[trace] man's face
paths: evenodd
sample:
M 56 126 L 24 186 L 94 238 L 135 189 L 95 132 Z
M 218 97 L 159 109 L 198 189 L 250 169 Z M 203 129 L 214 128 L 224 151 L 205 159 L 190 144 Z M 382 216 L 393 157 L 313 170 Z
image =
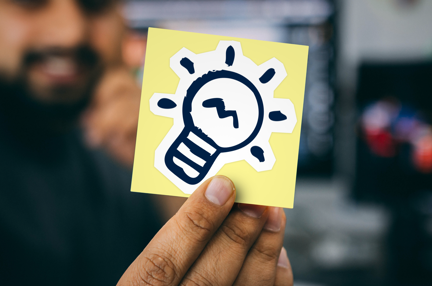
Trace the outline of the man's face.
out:
M 118 0 L 0 0 L 0 89 L 9 90 L 9 96 L 20 96 L 37 104 L 54 107 L 58 105 L 64 106 L 73 105 L 86 100 L 104 67 L 119 62 L 120 39 L 123 29 Z

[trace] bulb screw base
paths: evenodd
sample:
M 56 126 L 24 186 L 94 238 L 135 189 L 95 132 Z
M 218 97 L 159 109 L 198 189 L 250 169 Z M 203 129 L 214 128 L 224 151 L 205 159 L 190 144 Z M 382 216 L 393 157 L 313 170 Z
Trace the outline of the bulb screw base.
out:
M 203 133 L 199 132 L 195 132 L 184 129 L 168 150 L 165 156 L 165 163 L 168 169 L 179 178 L 185 182 L 192 185 L 197 184 L 206 176 L 216 159 L 220 153 L 218 149 L 209 144 L 205 139 Z

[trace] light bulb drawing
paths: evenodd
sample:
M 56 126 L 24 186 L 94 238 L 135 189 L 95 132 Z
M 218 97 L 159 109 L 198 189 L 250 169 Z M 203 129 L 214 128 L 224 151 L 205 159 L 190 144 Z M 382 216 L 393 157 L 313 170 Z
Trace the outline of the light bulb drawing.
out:
M 215 174 L 226 164 L 244 159 L 258 172 L 271 170 L 276 162 L 269 140 L 272 132 L 292 133 L 297 121 L 294 105 L 289 99 L 274 98 L 274 92 L 287 75 L 284 65 L 275 57 L 257 66 L 253 61 L 244 55 L 240 43 L 236 41 L 220 41 L 215 51 L 196 54 L 184 48 L 170 58 L 170 67 L 180 79 L 175 94 L 155 93 L 150 100 L 150 110 L 157 115 L 174 118 L 174 124 L 155 151 L 155 167 L 186 194 L 191 194 L 202 181 Z

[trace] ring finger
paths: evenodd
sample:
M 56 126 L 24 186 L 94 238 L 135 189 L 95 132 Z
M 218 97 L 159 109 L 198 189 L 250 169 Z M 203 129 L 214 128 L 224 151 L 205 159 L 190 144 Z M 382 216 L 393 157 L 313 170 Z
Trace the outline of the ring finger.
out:
M 250 250 L 234 285 L 238 286 L 243 285 L 274 285 L 275 281 L 278 258 L 282 248 L 286 218 L 282 208 L 269 208 L 269 216 L 263 230 L 255 243 Z

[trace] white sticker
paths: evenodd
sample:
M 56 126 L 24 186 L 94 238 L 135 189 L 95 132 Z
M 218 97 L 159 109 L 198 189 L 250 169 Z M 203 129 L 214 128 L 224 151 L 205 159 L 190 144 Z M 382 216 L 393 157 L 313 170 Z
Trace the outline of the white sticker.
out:
M 181 78 L 175 94 L 167 94 L 155 93 L 150 100 L 150 109 L 154 114 L 173 118 L 175 123 L 155 151 L 155 167 L 186 194 L 191 194 L 201 182 L 214 175 L 227 163 L 245 160 L 258 172 L 271 170 L 276 160 L 269 142 L 270 134 L 274 132 L 292 133 L 297 121 L 294 106 L 289 99 L 274 99 L 274 91 L 287 75 L 282 63 L 274 58 L 258 66 L 251 60 L 243 55 L 240 43 L 235 41 L 220 41 L 215 51 L 195 55 L 184 47 L 170 59 L 170 68 Z

